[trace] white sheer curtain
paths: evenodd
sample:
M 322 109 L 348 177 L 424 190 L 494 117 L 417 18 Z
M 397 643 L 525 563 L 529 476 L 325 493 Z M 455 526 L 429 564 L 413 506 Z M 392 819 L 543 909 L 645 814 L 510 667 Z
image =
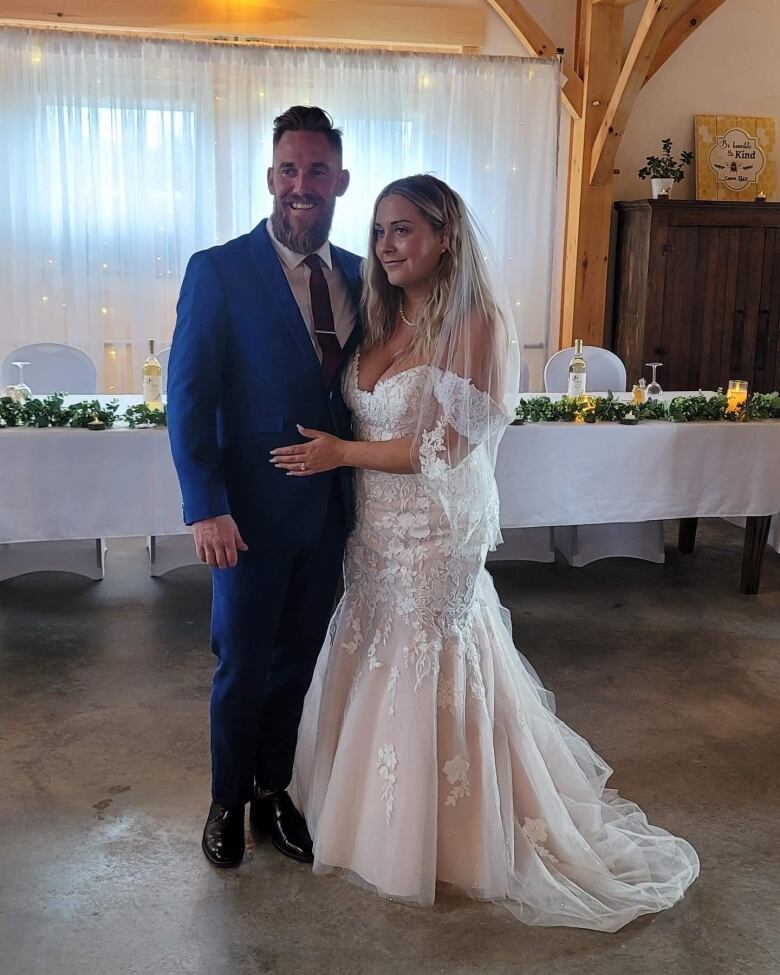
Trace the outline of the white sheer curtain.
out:
M 547 354 L 551 302 L 560 78 L 557 63 L 530 59 L 368 53 L 260 48 L 132 39 L 54 32 L 0 29 L 0 302 L 0 360 L 18 345 L 42 341 L 64 342 L 85 350 L 98 365 L 100 390 L 135 392 L 148 337 L 165 347 L 171 337 L 180 279 L 190 253 L 247 231 L 271 210 L 264 173 L 271 157 L 272 118 L 294 103 L 317 104 L 329 111 L 345 135 L 345 163 L 352 173 L 352 186 L 337 205 L 332 240 L 359 253 L 365 253 L 374 196 L 389 180 L 416 172 L 432 172 L 449 182 L 468 200 L 493 242 L 528 346 L 532 378 L 538 382 Z

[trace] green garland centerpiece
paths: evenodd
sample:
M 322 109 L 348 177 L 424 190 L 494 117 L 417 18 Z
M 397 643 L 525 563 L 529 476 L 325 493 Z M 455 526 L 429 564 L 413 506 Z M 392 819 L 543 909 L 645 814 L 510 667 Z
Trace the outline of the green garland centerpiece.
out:
M 124 418 L 130 428 L 159 427 L 167 427 L 167 417 L 164 410 L 154 409 L 149 408 L 146 404 L 139 404 L 128 407 L 125 412 Z
M 677 422 L 718 421 L 741 422 L 755 420 L 780 419 L 780 393 L 754 393 L 733 411 L 728 410 L 727 397 L 720 388 L 714 396 L 697 395 L 676 397 L 667 402 L 651 399 L 643 403 L 618 400 L 610 390 L 604 397 L 562 397 L 555 401 L 544 395 L 522 399 L 516 409 L 514 424 L 541 422 L 582 422 L 590 424 L 600 422 L 638 422 L 651 420 Z M 168 425 L 165 410 L 151 409 L 145 404 L 132 405 L 121 414 L 116 400 L 103 405 L 96 400 L 80 401 L 65 407 L 62 395 L 54 394 L 43 398 L 34 398 L 19 402 L 9 397 L 0 397 L 0 427 L 110 429 L 118 422 L 125 422 L 131 429 L 164 428 Z
M 731 422 L 770 419 L 780 419 L 780 396 L 779 392 L 754 394 L 732 411 L 727 410 L 727 397 L 720 388 L 714 396 L 699 395 L 674 398 L 667 402 L 651 399 L 639 404 L 616 399 L 610 390 L 605 397 L 574 397 L 564 396 L 554 402 L 547 396 L 536 396 L 521 401 L 516 409 L 515 425 L 530 422 L 623 422 L 627 419 L 638 421 L 657 420 L 675 422 L 710 421 L 725 420 Z
M 124 421 L 131 427 L 166 427 L 166 416 L 164 411 L 149 408 L 144 403 L 129 407 L 123 414 L 119 412 L 119 404 L 115 399 L 102 406 L 98 400 L 83 400 L 64 407 L 64 397 L 59 393 L 40 398 L 31 398 L 21 402 L 8 397 L 0 397 L 0 427 L 21 427 L 48 428 L 65 427 L 98 430 L 111 428 L 118 422 Z

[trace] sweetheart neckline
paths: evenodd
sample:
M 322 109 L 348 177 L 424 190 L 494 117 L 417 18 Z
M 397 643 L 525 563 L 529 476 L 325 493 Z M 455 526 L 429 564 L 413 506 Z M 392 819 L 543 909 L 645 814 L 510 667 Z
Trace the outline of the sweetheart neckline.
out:
M 368 396 L 373 396 L 381 382 L 385 383 L 391 380 L 422 368 L 428 368 L 428 364 L 422 363 L 396 373 L 388 375 L 384 374 L 376 380 L 371 390 L 363 389 L 359 383 L 359 364 L 360 350 L 357 350 L 355 356 L 355 388 L 361 393 Z

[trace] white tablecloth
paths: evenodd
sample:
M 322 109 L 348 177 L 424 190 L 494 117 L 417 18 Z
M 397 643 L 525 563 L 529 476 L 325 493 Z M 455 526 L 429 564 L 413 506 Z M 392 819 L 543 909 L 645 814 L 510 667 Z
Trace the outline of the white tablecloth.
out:
M 533 423 L 509 428 L 500 447 L 496 475 L 500 490 L 502 527 L 521 527 L 646 521 L 687 517 L 724 517 L 736 515 L 770 515 L 780 511 L 780 421 L 674 423 L 666 421 L 647 421 L 632 427 L 614 423 L 581 424 L 563 423 Z
M 132 430 L 123 428 L 95 432 L 76 429 L 12 429 L 0 430 L 0 542 L 176 534 L 190 531 L 182 522 L 180 491 L 170 452 L 167 429 Z
M 500 447 L 497 473 L 501 502 L 501 524 L 505 528 L 613 523 L 687 517 L 767 516 L 780 511 L 780 421 L 742 423 L 706 422 L 687 424 L 648 422 L 632 427 L 610 424 L 538 423 L 509 428 Z M 179 489 L 165 430 L 0 429 L 0 542 L 174 534 L 188 531 L 182 522 Z

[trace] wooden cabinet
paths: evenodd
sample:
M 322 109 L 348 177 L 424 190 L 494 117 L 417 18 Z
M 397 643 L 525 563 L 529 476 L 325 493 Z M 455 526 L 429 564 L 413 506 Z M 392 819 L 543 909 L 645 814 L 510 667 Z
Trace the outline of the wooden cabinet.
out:
M 617 218 L 613 310 L 610 347 L 621 357 L 627 367 L 629 386 L 641 375 L 651 375 L 644 363 L 660 360 L 659 380 L 664 389 L 724 389 L 731 377 L 748 380 L 751 391 L 769 392 L 780 388 L 780 204 L 659 200 L 616 203 Z

